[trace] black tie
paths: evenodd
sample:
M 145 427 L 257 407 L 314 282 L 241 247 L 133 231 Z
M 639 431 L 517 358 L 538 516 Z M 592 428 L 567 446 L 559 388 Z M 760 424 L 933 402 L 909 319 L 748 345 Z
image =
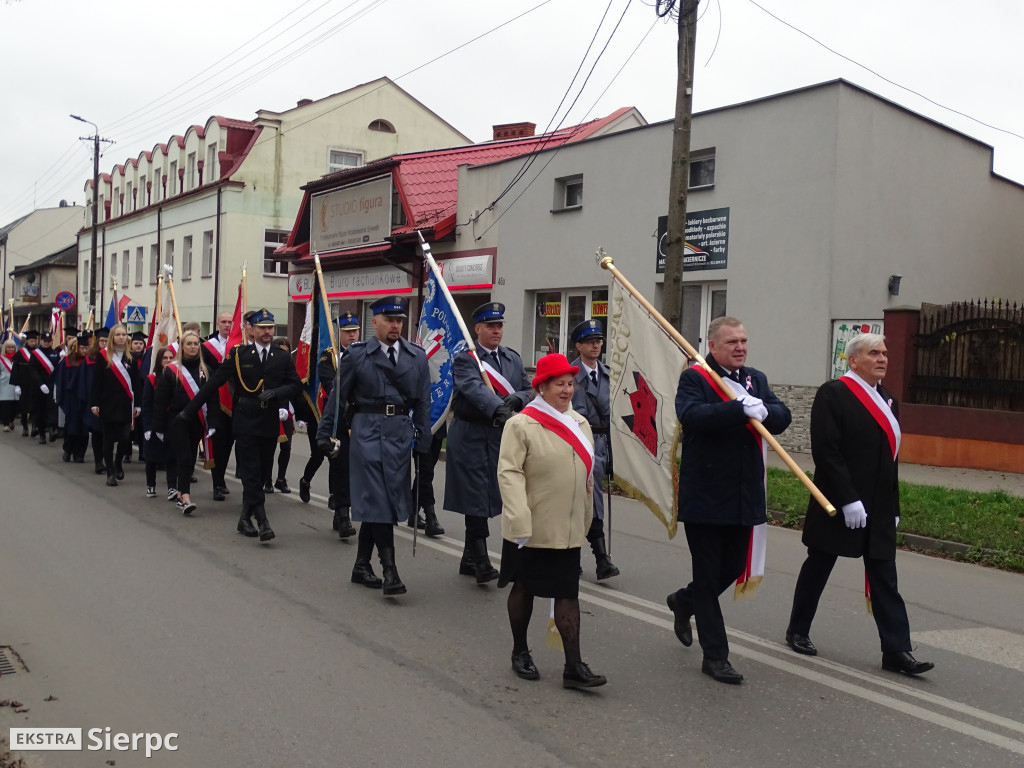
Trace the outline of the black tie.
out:
M 394 347 L 388 347 L 388 356 L 392 366 L 396 366 L 397 362 L 396 357 L 396 353 Z
M 591 371 L 589 375 L 591 381 L 596 388 L 598 385 L 597 371 Z
M 267 350 L 268 349 L 264 348 L 261 351 L 261 364 L 265 364 L 267 356 Z
M 492 359 L 495 370 L 500 374 L 501 372 L 501 368 L 498 354 L 495 350 L 489 354 Z

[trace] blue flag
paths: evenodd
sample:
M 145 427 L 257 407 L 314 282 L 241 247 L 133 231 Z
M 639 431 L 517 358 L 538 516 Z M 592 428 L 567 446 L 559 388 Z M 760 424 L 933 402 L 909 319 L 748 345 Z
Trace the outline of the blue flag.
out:
M 318 281 L 314 281 L 311 297 L 307 305 L 307 316 L 301 333 L 296 355 L 296 369 L 304 388 L 305 399 L 312 410 L 317 421 L 323 413 L 322 389 L 317 370 L 317 364 L 323 352 L 331 347 L 329 304 L 320 296 Z
M 112 329 L 119 321 L 117 310 L 117 295 L 115 291 L 112 297 L 104 325 L 107 329 Z
M 431 430 L 434 434 L 440 427 L 449 411 L 454 390 L 453 367 L 454 358 L 458 353 L 471 347 L 468 335 L 462 323 L 461 317 L 431 256 L 428 248 L 424 248 L 429 274 L 424 286 L 424 301 L 418 325 L 418 341 L 426 352 L 431 378 Z

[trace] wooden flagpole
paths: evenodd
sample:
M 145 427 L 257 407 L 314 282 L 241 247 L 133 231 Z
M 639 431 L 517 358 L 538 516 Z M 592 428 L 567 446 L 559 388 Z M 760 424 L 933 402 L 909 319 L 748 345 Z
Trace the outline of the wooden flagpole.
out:
M 243 318 L 247 311 L 247 284 L 246 280 L 247 266 L 247 262 L 244 262 L 242 266 L 241 275 L 241 286 L 242 302 L 241 311 Z M 243 332 L 243 342 L 246 340 Z
M 336 359 L 338 347 L 334 332 L 334 323 L 329 303 L 325 307 L 325 316 L 328 322 L 328 331 L 331 349 Z M 315 271 L 317 276 L 317 281 L 319 289 L 321 303 L 327 302 L 327 297 L 322 270 L 318 254 L 314 254 Z M 318 317 L 313 319 L 318 321 Z
M 681 346 L 690 357 L 702 365 L 722 391 L 726 393 L 730 399 L 736 399 L 733 391 L 723 382 L 718 374 L 692 346 L 632 285 L 613 264 L 613 259 L 605 253 L 602 247 L 597 250 L 598 265 L 611 272 L 613 276 L 641 305 L 675 342 Z M 782 459 L 788 467 L 804 485 L 811 494 L 830 516 L 835 516 L 836 510 L 806 474 L 779 444 L 774 436 L 770 434 L 760 421 L 750 418 L 749 422 L 758 433 Z
M 169 264 L 164 267 L 167 271 L 167 284 L 172 304 L 172 310 L 177 330 L 177 337 L 180 343 L 182 336 L 182 330 L 180 317 L 173 285 L 172 268 Z

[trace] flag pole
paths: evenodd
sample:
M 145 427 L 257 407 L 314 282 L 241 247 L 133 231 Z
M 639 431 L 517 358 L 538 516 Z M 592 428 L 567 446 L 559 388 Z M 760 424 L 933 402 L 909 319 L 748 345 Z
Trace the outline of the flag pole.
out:
M 247 285 L 246 280 L 247 262 L 243 262 L 241 270 L 241 283 L 242 305 L 241 309 L 243 318 L 247 311 Z M 243 335 L 243 341 L 245 340 L 244 333 Z
M 451 295 L 438 266 L 432 256 L 430 246 L 425 240 L 421 231 L 417 230 L 418 235 L 425 262 L 429 268 L 438 286 L 442 291 L 450 306 L 455 309 L 457 305 Z M 485 373 L 481 362 L 474 353 L 469 356 L 475 361 L 482 380 L 490 391 L 494 393 L 494 388 L 489 378 Z M 462 333 L 467 342 L 472 338 L 460 314 L 456 309 L 455 318 Z
M 320 294 L 320 299 L 321 303 L 326 302 L 327 298 L 322 270 L 318 253 L 314 255 L 315 270 Z M 328 321 L 328 331 L 332 353 L 337 360 L 337 352 L 338 348 L 334 332 L 334 321 L 331 315 L 329 303 L 325 307 L 325 316 Z
M 179 341 L 182 337 L 182 327 L 174 290 L 172 272 L 174 268 L 170 265 L 164 265 L 167 272 L 167 284 L 172 304 L 172 310 L 177 330 L 177 334 Z
M 646 300 L 614 265 L 611 257 L 606 254 L 602 247 L 596 253 L 599 266 L 610 272 L 625 290 L 630 293 L 663 329 L 686 353 L 706 370 L 719 388 L 728 395 L 730 399 L 735 399 L 735 395 L 714 370 L 691 344 Z M 830 516 L 835 516 L 836 510 L 806 474 L 779 444 L 775 437 L 769 433 L 760 421 L 750 418 L 748 422 L 779 456 Z

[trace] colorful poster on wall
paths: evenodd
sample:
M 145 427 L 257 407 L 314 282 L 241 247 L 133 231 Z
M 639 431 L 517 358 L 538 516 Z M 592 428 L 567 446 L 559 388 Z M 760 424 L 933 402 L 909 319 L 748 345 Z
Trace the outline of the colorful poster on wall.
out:
M 687 271 L 711 269 L 725 269 L 727 265 L 730 208 L 720 208 L 687 213 L 684 239 L 683 270 Z M 661 275 L 665 270 L 665 253 L 667 237 L 667 216 L 659 216 L 658 221 L 657 254 L 656 271 Z
M 862 333 L 883 333 L 883 320 L 833 320 L 831 349 L 832 353 L 831 370 L 831 378 L 835 379 L 840 377 L 848 371 L 849 367 L 847 363 L 845 351 L 847 344 L 853 337 Z

